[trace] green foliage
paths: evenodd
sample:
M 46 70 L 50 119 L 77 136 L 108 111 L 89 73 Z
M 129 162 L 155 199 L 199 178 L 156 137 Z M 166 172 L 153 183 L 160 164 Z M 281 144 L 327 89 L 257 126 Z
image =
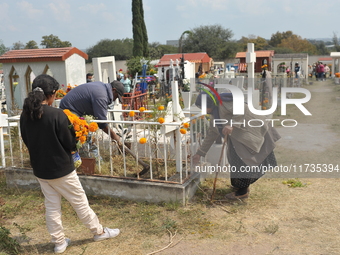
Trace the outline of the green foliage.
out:
M 30 40 L 30 41 L 26 43 L 25 49 L 38 49 L 39 48 L 37 44 L 34 40 Z
M 292 188 L 299 187 L 303 187 L 307 186 L 307 184 L 303 184 L 300 180 L 296 178 L 297 179 L 290 179 L 286 181 L 283 181 L 282 183 Z
M 6 46 L 4 45 L 2 40 L 0 38 L 0 55 L 1 55 L 8 51 L 8 48 L 4 47 Z
M 221 25 L 213 25 L 209 26 L 208 25 L 204 26 L 201 26 L 193 29 L 189 35 L 183 40 L 182 45 L 183 51 L 188 53 L 193 52 L 206 52 L 211 58 L 216 59 L 224 59 L 230 57 L 235 57 L 236 52 L 230 55 L 227 48 L 228 46 L 227 42 L 229 42 L 233 35 L 232 31 L 228 29 L 224 29 Z
M 128 38 L 124 39 L 118 39 L 116 40 L 104 39 L 100 41 L 95 45 L 87 49 L 86 52 L 88 54 L 89 58 L 88 57 L 88 62 L 92 62 L 92 58 L 102 57 L 107 56 L 115 56 L 115 60 L 125 60 L 131 58 L 132 56 L 133 40 Z
M 20 41 L 16 42 L 15 42 L 12 47 L 13 50 L 17 50 L 24 49 L 25 45 Z
M 267 40 L 261 37 L 253 35 L 252 35 L 248 37 L 250 38 L 244 37 L 243 37 L 237 42 L 241 44 L 242 44 L 243 50 L 244 51 L 248 50 L 247 49 L 247 44 L 250 43 L 254 43 L 254 46 L 256 51 L 261 50 L 267 50 L 267 49 L 269 46 Z
M 4 227 L 1 226 L 0 229 L 0 251 L 4 252 L 7 254 L 11 254 L 9 255 L 19 254 L 21 247 L 19 243 L 14 239 L 9 236 L 10 235 L 10 231 Z
M 126 65 L 128 68 L 129 73 L 133 78 L 137 73 L 141 74 L 142 72 L 142 65 L 140 61 L 141 61 L 142 57 L 138 56 L 139 57 L 133 57 L 128 60 L 127 59 Z M 149 61 L 148 59 L 147 65 L 149 66 Z
M 146 28 L 144 20 L 144 14 L 142 0 L 132 0 L 132 13 L 133 39 L 134 43 L 133 50 L 133 56 L 136 57 L 148 57 L 148 40 Z
M 173 54 L 178 52 L 178 51 L 177 47 L 170 45 L 163 45 L 157 42 L 155 42 L 149 44 L 149 53 L 150 59 L 159 59 L 165 54 Z
M 59 48 L 66 47 L 70 47 L 73 45 L 68 41 L 62 41 L 58 38 L 59 37 L 52 34 L 48 36 L 42 36 L 43 40 L 42 40 L 40 45 L 44 47 L 45 48 Z

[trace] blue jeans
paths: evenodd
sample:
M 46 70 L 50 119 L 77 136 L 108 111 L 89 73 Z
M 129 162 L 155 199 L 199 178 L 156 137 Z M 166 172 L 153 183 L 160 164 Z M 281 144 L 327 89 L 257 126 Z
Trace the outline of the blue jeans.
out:
M 321 81 L 324 77 L 324 73 L 322 72 L 320 73 L 318 73 L 318 79 L 321 79 Z

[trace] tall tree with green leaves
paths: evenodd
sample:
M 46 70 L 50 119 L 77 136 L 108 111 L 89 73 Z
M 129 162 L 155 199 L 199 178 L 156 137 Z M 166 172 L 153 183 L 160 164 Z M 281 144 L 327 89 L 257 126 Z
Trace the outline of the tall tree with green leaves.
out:
M 25 49 L 38 49 L 39 48 L 37 44 L 34 40 L 30 40 L 30 41 L 26 43 Z
M 42 40 L 40 45 L 44 47 L 45 48 L 59 48 L 66 47 L 70 47 L 73 45 L 68 41 L 62 41 L 58 38 L 59 37 L 52 34 L 48 36 L 42 36 L 43 40 Z
M 133 56 L 138 57 L 136 56 L 148 57 L 149 53 L 148 44 L 148 39 L 147 32 L 144 20 L 144 16 L 143 5 L 142 0 L 132 0 L 132 16 L 133 38 L 134 42 L 133 51 Z
M 236 52 L 231 54 L 230 49 L 227 49 L 232 45 L 231 39 L 233 35 L 232 31 L 228 29 L 223 28 L 222 26 L 217 24 L 218 25 L 206 25 L 202 26 L 192 29 L 188 36 L 183 40 L 182 45 L 183 52 L 187 53 L 198 52 L 206 52 L 209 56 L 215 60 L 221 60 L 226 58 L 235 57 Z M 233 49 L 237 49 L 234 46 Z
M 0 38 L 0 55 L 1 55 L 8 51 L 8 48 L 4 46 L 6 45 L 3 44 L 3 42 Z

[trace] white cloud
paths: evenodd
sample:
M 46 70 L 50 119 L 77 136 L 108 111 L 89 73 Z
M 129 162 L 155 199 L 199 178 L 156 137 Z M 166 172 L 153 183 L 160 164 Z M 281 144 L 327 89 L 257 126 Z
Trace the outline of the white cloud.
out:
M 36 9 L 32 6 L 34 5 L 26 1 L 22 1 L 18 3 L 17 2 L 17 6 L 20 11 L 30 19 L 34 20 L 38 20 L 41 19 L 41 16 L 43 12 L 42 10 Z
M 106 5 L 102 3 L 98 4 L 87 4 L 79 7 L 79 10 L 87 12 L 89 12 L 89 13 L 94 15 L 99 13 L 107 9 Z
M 55 19 L 60 21 L 67 22 L 71 21 L 72 17 L 71 16 L 71 7 L 69 3 L 68 3 L 64 0 L 56 0 L 49 4 L 48 3 L 49 8 L 50 8 L 54 15 Z

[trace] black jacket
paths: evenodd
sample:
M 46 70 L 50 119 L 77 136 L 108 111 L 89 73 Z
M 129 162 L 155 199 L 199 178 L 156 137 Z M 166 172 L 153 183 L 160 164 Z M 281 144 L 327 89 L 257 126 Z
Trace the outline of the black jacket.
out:
M 45 105 L 43 105 L 43 114 L 40 120 L 33 121 L 22 114 L 20 120 L 21 136 L 29 151 L 32 168 L 35 176 L 42 179 L 56 179 L 67 175 L 75 169 L 71 152 L 76 149 L 76 144 L 75 133 L 73 127 L 70 128 L 70 123 L 65 113 L 60 109 Z

